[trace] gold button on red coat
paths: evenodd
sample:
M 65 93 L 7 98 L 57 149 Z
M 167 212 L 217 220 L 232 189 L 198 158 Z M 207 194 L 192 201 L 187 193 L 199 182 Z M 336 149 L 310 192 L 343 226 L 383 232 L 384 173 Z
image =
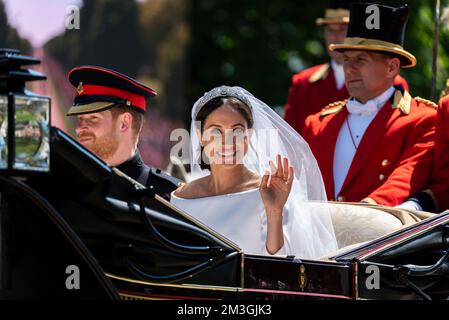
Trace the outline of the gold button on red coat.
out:
M 379 180 L 381 181 L 385 180 L 386 176 L 384 174 L 380 174 L 379 176 Z
M 340 202 L 342 202 L 346 199 L 342 196 L 338 196 L 340 197 L 337 197 L 337 201 Z
M 383 160 L 381 164 L 382 164 L 382 167 L 387 167 L 391 164 L 390 163 L 388 159 L 384 159 L 386 160 Z

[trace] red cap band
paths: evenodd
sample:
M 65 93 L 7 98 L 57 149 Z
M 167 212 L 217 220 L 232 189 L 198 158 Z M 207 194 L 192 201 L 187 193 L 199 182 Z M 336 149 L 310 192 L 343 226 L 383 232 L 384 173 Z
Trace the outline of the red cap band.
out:
M 139 95 L 126 91 L 110 87 L 96 85 L 84 84 L 82 86 L 82 90 L 78 91 L 78 96 L 91 95 L 98 95 L 113 96 L 129 101 L 132 105 L 145 111 L 146 109 L 146 100 L 144 96 Z

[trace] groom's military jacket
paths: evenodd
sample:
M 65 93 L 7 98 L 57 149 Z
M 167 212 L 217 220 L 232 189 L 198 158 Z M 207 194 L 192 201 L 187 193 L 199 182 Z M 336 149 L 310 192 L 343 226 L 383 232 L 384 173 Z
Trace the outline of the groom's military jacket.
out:
M 432 168 L 436 113 L 436 104 L 420 98 L 412 98 L 408 92 L 397 86 L 395 93 L 378 112 L 366 130 L 357 149 L 339 194 L 335 198 L 333 165 L 335 145 L 341 128 L 348 114 L 345 101 L 330 104 L 320 112 L 307 118 L 303 136 L 309 144 L 317 160 L 323 176 L 327 194 L 329 200 L 356 202 L 362 201 L 392 206 L 400 204 L 411 195 L 424 189 L 429 184 Z
M 171 196 L 171 192 L 177 189 L 177 188 L 181 182 L 180 180 L 159 169 L 147 166 L 144 162 L 139 151 L 137 151 L 133 157 L 121 164 L 119 164 L 116 168 L 154 192 L 155 193 L 169 201 Z

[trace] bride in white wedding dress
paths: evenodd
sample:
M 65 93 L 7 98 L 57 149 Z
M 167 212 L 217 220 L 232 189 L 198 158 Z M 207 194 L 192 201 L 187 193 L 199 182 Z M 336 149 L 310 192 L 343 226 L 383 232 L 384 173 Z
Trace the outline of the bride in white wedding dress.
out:
M 191 172 L 195 180 L 181 186 L 171 194 L 171 202 L 176 206 L 240 246 L 246 254 L 293 255 L 304 258 L 319 257 L 338 249 L 329 212 L 322 206 L 315 206 L 313 202 L 326 200 L 321 174 L 316 162 L 306 142 L 279 116 L 265 104 L 242 88 L 222 86 L 211 90 L 195 103 L 192 110 L 191 140 L 190 151 Z

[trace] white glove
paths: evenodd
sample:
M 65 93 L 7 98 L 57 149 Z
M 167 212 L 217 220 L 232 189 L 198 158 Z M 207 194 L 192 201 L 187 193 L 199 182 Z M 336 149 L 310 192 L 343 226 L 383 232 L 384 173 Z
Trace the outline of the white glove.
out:
M 400 208 L 409 210 L 422 211 L 422 208 L 418 202 L 413 200 L 406 200 L 406 201 L 399 205 L 395 206 L 396 208 Z

